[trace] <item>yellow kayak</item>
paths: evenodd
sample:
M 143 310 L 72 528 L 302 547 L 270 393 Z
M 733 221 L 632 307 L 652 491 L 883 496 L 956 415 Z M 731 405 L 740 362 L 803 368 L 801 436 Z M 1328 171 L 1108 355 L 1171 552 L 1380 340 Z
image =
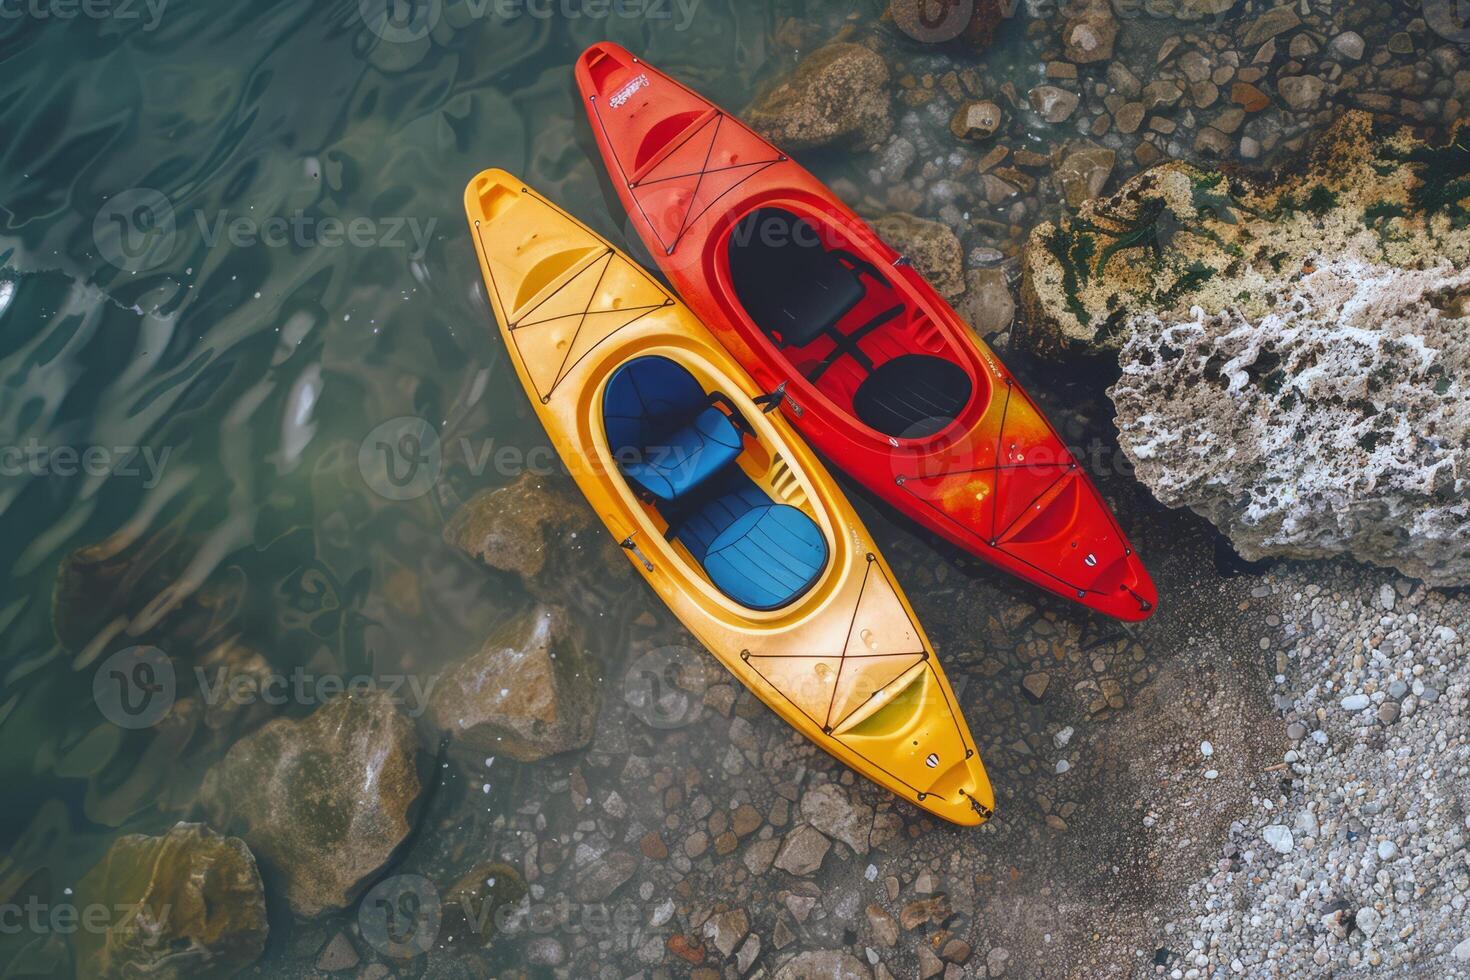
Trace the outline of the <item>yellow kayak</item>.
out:
M 490 300 L 519 377 L 553 443 L 584 493 L 639 572 L 686 626 L 745 686 L 798 731 L 851 768 L 939 817 L 967 826 L 989 818 L 995 800 L 979 754 L 940 663 L 894 576 L 838 485 L 777 411 L 781 393 L 765 395 L 694 316 L 638 264 L 507 172 L 488 169 L 469 182 L 464 202 Z

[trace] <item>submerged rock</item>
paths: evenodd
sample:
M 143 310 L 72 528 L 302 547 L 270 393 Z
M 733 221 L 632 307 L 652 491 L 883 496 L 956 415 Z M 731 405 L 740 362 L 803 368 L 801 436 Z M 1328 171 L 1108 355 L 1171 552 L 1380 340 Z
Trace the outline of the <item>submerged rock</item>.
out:
M 1445 264 L 1417 271 L 1342 257 L 1296 279 L 1272 283 L 1273 312 L 1254 318 L 1233 310 L 1166 321 L 1153 316 L 1138 317 L 1121 355 L 1123 375 L 1111 393 L 1117 409 L 1121 446 L 1136 466 L 1137 476 L 1168 506 L 1187 506 L 1213 522 L 1249 561 L 1272 556 L 1315 558 L 1346 554 L 1441 586 L 1470 585 L 1470 318 L 1445 312 L 1470 298 L 1470 270 Z
M 422 792 L 418 736 L 411 721 L 383 691 L 361 695 L 342 695 L 302 720 L 278 718 L 240 741 L 205 778 L 200 799 L 213 824 L 239 834 L 260 858 L 267 871 L 280 877 L 290 908 L 304 918 L 349 906 L 369 879 L 385 866 L 412 830 L 415 806 Z
M 503 925 L 509 912 L 527 893 L 526 883 L 519 872 L 508 865 L 492 862 L 475 867 L 450 889 L 446 902 L 446 934 L 452 941 L 468 935 L 487 945 Z
M 974 269 L 966 274 L 966 291 L 962 303 L 956 306 L 957 311 L 980 337 L 994 340 L 996 335 L 1008 330 L 1014 321 L 1015 303 L 1005 272 L 999 268 Z
M 904 213 L 898 213 L 883 217 L 874 223 L 874 228 L 880 237 L 896 250 L 910 259 L 915 267 L 939 293 L 949 299 L 955 299 L 965 291 L 963 248 L 955 233 L 946 225 Z
M 987 100 L 971 100 L 961 105 L 952 117 L 950 127 L 953 134 L 958 140 L 983 141 L 994 137 L 1000 129 L 1004 119 L 1004 112 L 995 102 Z
M 824 950 L 799 953 L 784 962 L 775 972 L 775 980 L 871 980 L 873 973 L 864 963 L 845 951 Z
M 882 56 L 862 45 L 840 42 L 816 50 L 799 62 L 794 73 L 758 99 L 742 116 L 752 129 L 785 151 L 796 152 L 833 144 L 876 146 L 893 134 L 889 69 Z
M 482 765 L 484 758 L 503 754 L 524 763 L 584 747 L 591 739 L 598 708 L 597 676 L 586 653 L 583 632 L 557 607 L 543 607 L 510 622 L 477 652 L 448 670 L 436 686 L 430 705 L 430 720 L 437 729 L 451 734 L 451 749 L 458 757 Z
M 525 473 L 509 485 L 479 493 L 460 507 L 444 528 L 443 540 L 493 568 L 519 575 L 533 592 L 566 593 L 569 576 L 613 574 L 623 566 L 615 546 L 583 499 L 571 491 L 565 480 Z
M 1064 147 L 1061 162 L 1057 165 L 1054 175 L 1057 185 L 1069 207 L 1075 209 L 1101 193 L 1113 171 L 1116 161 L 1115 150 L 1105 148 L 1086 140 L 1080 140 Z
M 1179 20 L 1190 21 L 1198 20 L 1223 14 L 1235 7 L 1239 0 L 1154 0 L 1155 6 L 1151 9 L 1171 14 Z
M 873 825 L 874 812 L 872 807 L 852 800 L 842 787 L 834 783 L 824 783 L 806 792 L 802 798 L 800 808 L 803 818 L 824 835 L 843 841 L 859 855 L 865 855 L 869 849 L 869 840 Z
M 84 910 L 105 909 L 108 914 L 106 929 L 83 927 L 76 931 L 77 975 L 94 978 L 150 977 L 159 980 L 221 980 L 235 975 L 255 961 L 264 950 L 268 929 L 262 881 L 254 859 L 244 841 L 219 835 L 202 824 L 179 823 L 163 836 L 128 835 L 115 840 L 101 861 L 77 885 L 77 905 Z
M 1119 32 L 1119 26 L 1108 0 L 1075 0 L 1062 10 L 1066 18 L 1062 28 L 1062 38 L 1065 59 L 1078 64 L 1085 64 L 1107 61 L 1113 57 L 1115 43 Z
M 1307 167 L 1275 184 L 1252 184 L 1178 162 L 1164 163 L 1128 181 L 1114 196 L 1084 202 L 1078 214 L 1038 225 L 1029 238 L 1023 262 L 1022 298 L 1025 314 L 1015 331 L 1017 341 L 1044 355 L 1115 353 L 1130 337 L 1133 317 L 1148 312 L 1166 320 L 1186 315 L 1196 305 L 1210 316 L 1232 307 L 1251 320 L 1269 314 L 1279 283 L 1292 279 L 1325 255 L 1353 256 L 1368 264 L 1420 269 L 1446 261 L 1463 266 L 1470 258 L 1470 179 L 1470 155 L 1461 139 L 1432 144 L 1418 141 L 1409 130 L 1376 130 L 1368 113 L 1346 113 L 1322 138 Z

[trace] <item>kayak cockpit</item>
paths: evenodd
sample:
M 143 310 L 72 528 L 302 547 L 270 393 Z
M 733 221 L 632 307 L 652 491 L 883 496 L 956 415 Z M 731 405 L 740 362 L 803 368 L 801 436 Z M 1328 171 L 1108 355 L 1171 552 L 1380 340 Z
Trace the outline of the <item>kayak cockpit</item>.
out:
M 720 391 L 708 391 L 688 369 L 666 356 L 646 355 L 623 364 L 609 379 L 602 401 L 606 437 L 621 474 L 641 503 L 666 526 L 665 539 L 681 547 L 720 592 L 745 608 L 764 612 L 788 607 L 812 589 L 828 565 L 829 549 L 819 525 L 803 509 L 774 499 L 779 495 L 763 479 L 772 467 L 761 464 L 771 457 L 732 401 Z
M 975 395 L 973 380 L 925 313 L 895 286 L 891 274 L 865 259 L 832 226 L 821 226 L 780 207 L 765 207 L 747 214 L 729 233 L 726 250 L 733 292 L 746 314 L 800 375 L 843 411 L 883 435 L 897 439 L 926 439 L 946 429 L 961 416 Z

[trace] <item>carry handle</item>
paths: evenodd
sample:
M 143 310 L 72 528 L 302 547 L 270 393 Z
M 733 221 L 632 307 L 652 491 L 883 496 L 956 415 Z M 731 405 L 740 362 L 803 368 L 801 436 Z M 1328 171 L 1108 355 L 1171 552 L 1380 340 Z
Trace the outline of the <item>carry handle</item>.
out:
M 631 552 L 643 565 L 647 572 L 651 572 L 655 571 L 654 566 L 639 548 L 635 541 L 636 531 L 626 537 L 620 544 L 620 547 Z
M 783 381 L 771 392 L 753 399 L 754 404 L 761 409 L 762 413 L 768 415 L 777 410 L 787 398 L 786 391 L 789 382 Z

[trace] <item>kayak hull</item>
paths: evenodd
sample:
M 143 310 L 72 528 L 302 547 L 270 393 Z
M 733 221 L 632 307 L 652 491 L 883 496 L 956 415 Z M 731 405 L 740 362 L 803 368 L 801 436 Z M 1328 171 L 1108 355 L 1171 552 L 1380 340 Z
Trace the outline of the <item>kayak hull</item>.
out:
M 858 772 L 939 817 L 965 826 L 981 823 L 994 808 L 993 793 L 980 756 L 941 665 L 894 576 L 838 485 L 785 419 L 756 405 L 761 389 L 697 319 L 646 272 L 605 241 L 504 171 L 488 170 L 471 180 L 464 202 L 492 309 L 521 383 L 550 438 L 585 496 L 628 555 L 630 563 L 686 626 L 737 679 L 800 733 Z M 626 410 L 613 408 L 621 380 L 654 361 L 709 394 L 721 417 L 705 412 L 703 424 L 725 425 L 725 416 L 744 427 L 728 474 L 775 513 L 784 514 L 819 536 L 820 572 L 776 608 L 756 609 L 734 600 L 706 554 L 703 563 L 659 500 L 629 476 L 639 471 L 614 446 Z
M 766 392 L 785 386 L 784 414 L 821 454 L 893 507 L 954 544 L 1042 588 L 1124 621 L 1146 619 L 1158 605 L 1155 586 L 1100 493 L 1014 376 L 911 265 L 806 170 L 714 105 L 613 43 L 600 43 L 583 52 L 575 74 L 597 144 L 632 223 L 677 291 Z M 796 345 L 759 320 L 758 307 L 772 305 L 760 285 L 781 279 L 783 257 L 761 239 L 769 237 L 768 215 L 782 234 L 810 233 L 862 281 L 865 294 L 823 335 Z M 888 396 L 946 393 L 924 377 L 949 378 L 953 405 L 932 424 L 886 425 L 884 397 L 872 397 L 880 369 L 897 378 L 899 359 L 921 371 L 906 392 L 888 384 Z M 807 311 L 806 296 L 776 308 Z M 739 265 L 756 254 L 755 277 Z M 949 374 L 932 374 L 937 361 L 949 362 Z M 792 315 L 791 328 L 801 330 L 801 317 Z

